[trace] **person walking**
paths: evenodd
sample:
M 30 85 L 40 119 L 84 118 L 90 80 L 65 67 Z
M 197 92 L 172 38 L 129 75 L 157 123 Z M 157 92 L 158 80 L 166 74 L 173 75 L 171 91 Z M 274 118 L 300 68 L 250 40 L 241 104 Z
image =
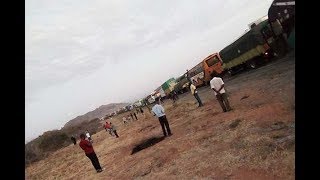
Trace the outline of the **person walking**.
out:
M 136 120 L 138 120 L 138 119 L 135 112 L 133 114 Z
M 93 148 L 92 143 L 87 140 L 86 139 L 86 135 L 82 133 L 81 135 L 80 133 L 80 138 L 81 140 L 79 144 L 80 148 L 84 150 L 85 154 L 90 160 L 92 164 L 97 172 L 98 173 L 102 172 L 103 170 L 100 165 L 98 158 Z
M 190 85 L 190 89 L 192 94 L 196 99 L 197 100 L 199 105 L 197 106 L 199 107 L 203 106 L 202 102 L 199 96 L 195 85 L 191 83 Z
M 133 115 L 131 112 L 130 114 L 132 121 L 134 120 Z
M 117 130 L 116 126 L 114 125 L 110 122 L 109 125 L 110 123 L 111 129 L 116 136 L 116 138 L 120 138 L 119 137 L 116 130 Z
M 226 112 L 232 110 L 229 103 L 227 94 L 226 93 L 224 86 L 224 82 L 223 81 L 220 77 L 216 77 L 212 75 L 211 77 L 213 77 L 211 81 L 210 82 L 211 89 L 213 90 L 216 97 L 223 111 Z
M 171 136 L 172 134 L 165 114 L 164 109 L 160 104 L 160 99 L 158 98 L 156 98 L 156 106 L 155 104 L 152 108 L 152 112 L 154 113 L 154 116 L 157 116 L 159 120 L 160 124 L 161 125 L 164 136 Z

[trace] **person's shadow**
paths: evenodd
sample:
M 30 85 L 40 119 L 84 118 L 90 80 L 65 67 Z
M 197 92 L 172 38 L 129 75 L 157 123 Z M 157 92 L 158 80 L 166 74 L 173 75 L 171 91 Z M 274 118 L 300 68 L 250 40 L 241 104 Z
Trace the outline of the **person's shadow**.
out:
M 163 136 L 161 137 L 153 137 L 143 141 L 135 146 L 132 150 L 131 155 L 136 153 L 142 150 L 152 146 L 161 141 L 165 139 L 165 137 Z

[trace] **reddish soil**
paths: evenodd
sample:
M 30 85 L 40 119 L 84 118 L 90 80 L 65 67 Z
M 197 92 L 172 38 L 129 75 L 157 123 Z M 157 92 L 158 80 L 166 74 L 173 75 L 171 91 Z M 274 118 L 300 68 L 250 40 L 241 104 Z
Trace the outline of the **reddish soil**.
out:
M 242 180 L 255 179 L 290 179 L 295 180 L 295 59 L 293 52 L 285 57 L 271 62 L 266 65 L 256 69 L 240 73 L 225 80 L 226 89 L 229 94 L 229 100 L 233 110 L 229 112 L 223 113 L 210 87 L 203 87 L 199 89 L 199 95 L 205 106 L 198 108 L 194 97 L 188 92 L 179 96 L 179 100 L 174 104 L 169 100 L 165 100 L 164 105 L 167 116 L 173 135 L 159 141 L 154 140 L 162 136 L 161 128 L 158 120 L 154 117 L 144 108 L 145 116 L 138 114 L 139 120 L 130 122 L 126 125 L 122 124 L 122 114 L 112 119 L 113 123 L 117 125 L 120 138 L 113 138 L 104 130 L 93 135 L 94 147 L 101 164 L 106 169 L 101 173 L 96 173 L 91 163 L 79 146 L 71 145 L 54 153 L 47 158 L 33 164 L 26 168 L 26 179 L 173 179 L 237 179 Z M 140 150 L 131 155 L 132 150 L 140 144 Z M 147 140 L 152 143 L 148 148 Z

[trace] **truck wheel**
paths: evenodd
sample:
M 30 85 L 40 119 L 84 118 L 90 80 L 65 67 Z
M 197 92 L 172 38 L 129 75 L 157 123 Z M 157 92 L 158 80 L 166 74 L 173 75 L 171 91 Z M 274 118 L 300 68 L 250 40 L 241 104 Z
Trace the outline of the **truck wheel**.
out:
M 250 69 L 255 69 L 257 66 L 255 62 L 256 61 L 251 61 L 247 64 Z
M 226 72 L 227 77 L 231 77 L 233 74 L 233 73 L 232 69 L 231 69 L 227 71 L 227 74 Z

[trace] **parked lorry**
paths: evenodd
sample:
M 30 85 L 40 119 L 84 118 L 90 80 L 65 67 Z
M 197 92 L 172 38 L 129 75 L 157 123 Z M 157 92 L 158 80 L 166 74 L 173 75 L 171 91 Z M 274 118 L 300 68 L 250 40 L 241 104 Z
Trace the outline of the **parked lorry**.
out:
M 166 82 L 161 85 L 162 90 L 163 90 L 167 97 L 172 91 L 173 91 L 176 84 L 176 82 L 174 78 L 170 78 L 170 79 L 166 81 Z
M 294 49 L 295 39 L 295 0 L 274 0 L 269 8 L 268 12 L 268 16 L 269 22 L 272 27 L 273 30 L 274 28 L 274 24 L 280 23 L 283 30 L 283 32 L 279 38 L 284 38 L 287 42 L 290 48 Z
M 187 74 L 186 73 L 180 76 L 181 77 L 176 78 L 176 84 L 174 88 L 174 89 L 177 93 L 181 94 L 188 91 L 188 88 L 189 82 L 187 78 Z
M 278 39 L 277 36 L 282 33 L 281 25 L 275 22 L 273 27 L 277 30 L 277 34 L 274 33 L 267 19 L 257 24 L 252 24 L 250 30 L 246 32 L 240 37 L 235 41 L 226 47 L 222 49 L 219 53 L 213 53 L 187 72 L 189 79 L 190 83 L 193 83 L 197 86 L 208 85 L 212 74 L 219 75 L 223 76 L 226 72 L 232 75 L 237 72 L 241 69 L 246 68 L 256 68 L 259 64 L 263 63 L 267 60 L 275 55 L 274 50 L 279 47 L 275 45 Z
M 194 67 L 191 69 L 187 71 L 187 78 L 189 81 L 189 83 L 192 83 L 197 87 L 208 84 L 208 83 L 211 79 L 210 75 L 213 73 L 220 74 L 223 72 L 222 66 L 222 62 L 220 57 L 218 53 L 214 53 L 207 57 Z
M 224 71 L 228 71 L 231 75 L 232 74 L 240 69 L 247 67 L 248 68 L 256 68 L 257 64 L 259 64 L 273 55 L 273 51 L 271 47 L 275 42 L 274 35 L 272 32 L 271 27 L 268 22 L 268 20 L 264 20 L 258 24 L 252 26 L 252 28 L 234 42 L 223 49 L 219 53 L 221 59 L 223 63 L 222 67 Z

